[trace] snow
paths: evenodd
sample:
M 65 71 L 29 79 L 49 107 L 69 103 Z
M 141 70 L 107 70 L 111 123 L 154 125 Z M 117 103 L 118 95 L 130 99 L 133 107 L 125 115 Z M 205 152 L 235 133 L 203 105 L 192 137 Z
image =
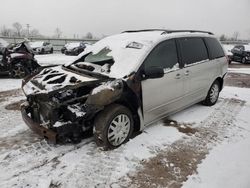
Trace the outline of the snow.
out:
M 78 84 L 82 82 L 86 82 L 98 80 L 97 79 L 92 77 L 79 75 L 71 72 L 70 71 L 66 71 L 62 69 L 62 66 L 57 66 L 55 67 L 42 70 L 39 74 L 35 76 L 23 86 L 23 90 L 26 95 L 36 94 L 41 93 L 48 93 L 52 91 L 60 89 L 66 87 L 64 86 L 76 85 L 76 83 L 70 81 L 73 77 L 76 79 Z M 62 78 L 60 77 L 65 77 L 64 81 L 61 83 L 55 82 L 57 83 L 50 83 L 57 79 Z M 34 81 L 42 85 L 44 87 L 40 88 L 39 88 L 32 83 Z M 55 74 L 55 76 L 50 78 L 45 81 L 44 80 L 48 75 L 52 75 Z M 49 70 L 50 72 L 45 74 L 43 73 Z M 50 73 L 52 72 L 51 71 L 55 71 L 55 73 Z M 59 74 L 61 75 L 56 75 Z
M 21 79 L 1 79 L 0 89 L 0 93 L 2 91 L 6 91 L 6 89 L 9 90 L 21 88 L 21 83 L 22 83 Z
M 73 43 L 68 43 L 64 46 L 68 49 L 73 49 L 80 46 L 80 42 L 75 42 Z
M 233 55 L 231 51 L 234 47 L 236 45 L 224 44 L 223 46 L 225 50 L 227 56 L 228 55 Z
M 245 51 L 249 51 L 250 53 L 250 45 L 248 44 L 249 45 L 244 45 L 245 49 Z
M 0 47 L 7 47 L 9 45 L 8 42 L 0 38 Z
M 41 66 L 56 65 L 61 65 L 71 62 L 72 62 L 77 58 L 74 56 L 67 56 L 63 54 L 55 53 L 53 54 L 37 55 L 35 55 L 35 60 L 36 58 L 38 62 Z
M 127 75 L 136 69 L 138 65 L 146 54 L 152 47 L 159 39 L 164 38 L 159 34 L 163 32 L 143 32 L 141 33 L 124 33 L 107 37 L 86 48 L 84 52 L 78 56 L 81 57 L 86 54 L 91 52 L 95 54 L 106 48 L 112 51 L 106 55 L 112 56 L 115 62 L 111 67 L 110 73 L 105 74 L 111 77 L 121 78 Z M 126 46 L 134 42 L 139 43 L 143 45 L 141 49 L 131 48 Z M 104 74 L 106 73 L 101 73 Z
M 247 102 L 236 118 L 235 125 L 239 127 L 240 129 L 235 128 L 235 130 L 232 130 L 234 137 L 227 139 L 221 144 L 214 148 L 198 167 L 197 174 L 191 175 L 185 183 L 184 182 L 183 188 L 212 188 L 222 188 L 220 187 L 234 188 L 238 187 L 243 188 L 250 188 L 250 180 L 249 178 L 250 170 L 249 166 L 250 162 L 250 129 L 249 125 L 250 103 L 250 89 L 240 88 L 226 87 L 222 93 L 222 97 L 232 97 L 244 100 Z
M 114 87 L 115 83 L 111 81 L 107 82 L 106 82 L 97 87 L 92 90 L 91 95 L 94 95 L 104 90 L 109 90 L 113 91 L 114 89 Z
M 250 74 L 250 68 L 228 68 L 228 72 L 237 73 Z
M 78 117 L 83 117 L 86 113 L 82 111 L 82 110 L 79 105 L 75 104 L 76 105 L 71 105 L 67 107 L 68 109 L 69 110 L 73 113 Z
M 42 41 L 36 41 L 34 42 L 29 42 L 29 44 L 31 47 L 32 48 L 37 48 L 42 47 L 44 42 Z

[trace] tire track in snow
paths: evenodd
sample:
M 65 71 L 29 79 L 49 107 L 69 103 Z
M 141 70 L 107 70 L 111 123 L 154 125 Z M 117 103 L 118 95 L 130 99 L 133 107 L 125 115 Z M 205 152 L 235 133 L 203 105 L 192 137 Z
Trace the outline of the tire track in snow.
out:
M 234 134 L 240 132 L 240 127 L 236 127 L 233 121 L 246 102 L 235 99 L 224 99 L 221 105 L 212 112 L 209 117 L 200 123 L 196 128 L 198 131 L 192 136 L 176 141 L 163 151 L 159 152 L 157 156 L 150 159 L 142 164 L 144 166 L 127 179 L 129 177 L 124 177 L 117 185 L 118 187 L 122 186 L 135 187 L 171 187 L 178 188 L 182 186 L 182 182 L 187 180 L 188 176 L 196 172 L 197 167 L 206 156 L 212 148 L 225 139 L 235 136 Z M 237 129 L 233 131 L 228 131 L 232 129 Z

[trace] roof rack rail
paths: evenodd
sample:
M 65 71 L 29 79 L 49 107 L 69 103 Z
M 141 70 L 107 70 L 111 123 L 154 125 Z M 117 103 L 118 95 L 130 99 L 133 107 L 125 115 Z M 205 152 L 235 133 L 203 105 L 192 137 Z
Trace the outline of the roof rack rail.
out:
M 128 33 L 139 32 L 143 32 L 158 31 L 162 31 L 162 35 L 165 34 L 175 33 L 182 32 L 198 33 L 206 33 L 211 35 L 215 35 L 213 33 L 208 31 L 194 30 L 174 30 L 158 29 L 147 29 L 143 30 L 130 30 L 122 32 L 123 33 Z
M 167 30 L 163 29 L 146 29 L 142 30 L 131 30 L 121 32 L 123 33 L 127 33 L 140 32 L 145 32 L 156 31 L 160 31 L 164 32 Z
M 211 35 L 215 35 L 213 33 L 208 31 L 194 30 L 166 30 L 161 34 L 167 34 L 174 33 L 183 32 L 198 33 L 206 33 Z

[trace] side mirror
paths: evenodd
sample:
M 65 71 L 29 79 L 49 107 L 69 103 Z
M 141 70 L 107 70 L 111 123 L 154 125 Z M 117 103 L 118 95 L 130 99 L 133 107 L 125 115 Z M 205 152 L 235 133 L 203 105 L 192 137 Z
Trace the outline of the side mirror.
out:
M 160 67 L 150 67 L 145 69 L 144 70 L 144 78 L 147 78 L 145 79 L 150 78 L 148 79 L 160 78 L 164 76 L 164 69 Z

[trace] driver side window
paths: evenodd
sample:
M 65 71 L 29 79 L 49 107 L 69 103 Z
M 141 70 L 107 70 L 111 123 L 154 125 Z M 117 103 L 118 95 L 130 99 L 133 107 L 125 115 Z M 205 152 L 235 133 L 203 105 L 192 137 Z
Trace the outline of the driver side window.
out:
M 162 42 L 155 47 L 150 53 L 144 62 L 144 70 L 148 69 L 151 67 L 159 67 L 164 69 L 173 68 L 178 62 L 178 58 L 177 54 L 175 40 L 173 39 L 172 39 Z

